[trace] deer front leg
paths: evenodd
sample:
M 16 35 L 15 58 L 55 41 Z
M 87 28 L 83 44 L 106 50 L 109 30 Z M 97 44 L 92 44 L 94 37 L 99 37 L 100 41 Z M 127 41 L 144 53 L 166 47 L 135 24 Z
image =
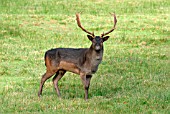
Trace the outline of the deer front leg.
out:
M 82 82 L 84 86 L 85 94 L 85 100 L 89 99 L 88 98 L 88 91 L 90 84 L 90 82 L 92 75 L 87 75 L 83 73 L 80 74 L 80 75 Z
M 92 75 L 86 75 L 86 79 L 85 92 L 87 95 L 85 98 L 87 101 L 88 97 L 88 91 L 90 84 L 90 80 L 91 82 Z

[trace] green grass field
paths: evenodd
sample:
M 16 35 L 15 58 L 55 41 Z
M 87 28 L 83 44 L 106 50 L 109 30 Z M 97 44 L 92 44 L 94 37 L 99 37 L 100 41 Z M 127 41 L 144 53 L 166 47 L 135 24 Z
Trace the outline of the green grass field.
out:
M 109 114 L 128 113 L 169 114 L 170 112 L 170 12 L 170 1 L 166 0 L 87 0 L 89 1 L 81 0 L 31 0 L 0 0 L 0 114 L 13 113 L 46 113 L 84 113 Z M 41 77 L 45 72 L 46 68 L 44 64 L 44 53 L 49 49 L 59 47 L 64 47 L 85 48 L 90 46 L 91 44 L 86 35 L 76 24 L 75 15 L 76 12 L 81 12 L 81 20 L 84 27 L 90 31 L 94 31 L 96 35 L 100 35 L 102 32 L 107 31 L 113 26 L 113 18 L 109 13 L 116 12 L 118 22 L 116 30 L 110 34 L 110 38 L 104 45 L 105 50 L 104 54 L 104 58 L 97 73 L 93 76 L 89 92 L 89 100 L 84 102 L 84 90 L 79 76 L 72 73 L 66 73 L 64 77 L 59 81 L 59 87 L 61 91 L 62 99 L 58 98 L 53 86 L 52 79 L 46 81 L 43 91 L 43 96 L 39 99 L 37 95 Z

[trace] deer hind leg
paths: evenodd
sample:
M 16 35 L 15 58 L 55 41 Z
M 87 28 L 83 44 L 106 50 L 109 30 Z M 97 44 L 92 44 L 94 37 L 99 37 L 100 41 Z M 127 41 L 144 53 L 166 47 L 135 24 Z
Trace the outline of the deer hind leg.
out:
M 40 81 L 40 86 L 38 94 L 39 98 L 40 96 L 41 94 L 42 96 L 42 92 L 43 86 L 46 80 L 48 79 L 53 75 L 55 74 L 47 71 L 43 76 L 42 74 L 41 83 Z
M 84 86 L 85 94 L 85 100 L 89 99 L 88 98 L 88 91 L 90 84 L 90 82 L 92 75 L 88 75 L 80 74 L 81 79 Z
M 53 81 L 54 87 L 56 91 L 58 96 L 61 97 L 60 91 L 58 87 L 58 82 L 63 76 L 66 72 L 65 70 L 59 70 L 58 72 L 57 70 L 55 77 L 54 75 Z

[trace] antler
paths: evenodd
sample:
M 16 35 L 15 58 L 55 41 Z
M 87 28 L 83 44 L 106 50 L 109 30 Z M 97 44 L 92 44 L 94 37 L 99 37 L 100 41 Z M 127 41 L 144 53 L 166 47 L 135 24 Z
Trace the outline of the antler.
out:
M 77 12 L 76 17 L 77 23 L 80 28 L 85 32 L 93 36 L 94 37 L 95 36 L 93 32 L 90 32 L 88 31 L 84 28 L 83 27 L 81 24 L 79 14 Z
M 113 28 L 109 31 L 105 33 L 102 33 L 101 36 L 102 37 L 114 31 L 117 21 L 116 16 L 115 14 L 111 14 L 114 16 L 114 24 Z

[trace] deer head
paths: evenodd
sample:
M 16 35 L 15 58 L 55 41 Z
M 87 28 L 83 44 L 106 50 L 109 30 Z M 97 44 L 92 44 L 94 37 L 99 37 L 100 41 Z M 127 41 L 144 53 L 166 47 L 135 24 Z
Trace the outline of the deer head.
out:
M 96 36 L 95 37 L 94 32 L 90 32 L 84 28 L 81 24 L 80 20 L 80 16 L 78 15 L 81 15 L 77 13 L 76 16 L 77 23 L 80 28 L 85 32 L 89 34 L 87 36 L 90 41 L 92 41 L 92 45 L 93 49 L 97 50 L 95 51 L 101 51 L 99 50 L 103 49 L 103 42 L 107 40 L 108 40 L 109 36 L 105 36 L 107 35 L 115 30 L 115 27 L 117 22 L 116 15 L 114 14 L 112 14 L 114 18 L 114 27 L 113 25 L 112 29 L 105 33 L 103 32 L 100 36 Z

